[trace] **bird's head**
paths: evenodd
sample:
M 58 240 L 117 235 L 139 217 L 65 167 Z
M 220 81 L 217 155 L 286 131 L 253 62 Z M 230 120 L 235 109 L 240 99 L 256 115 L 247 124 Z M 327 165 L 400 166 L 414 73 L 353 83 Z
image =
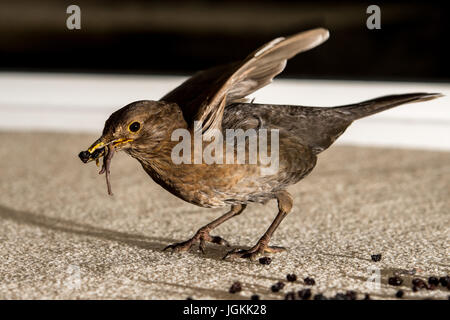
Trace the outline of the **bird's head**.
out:
M 116 150 L 124 150 L 128 152 L 143 150 L 148 153 L 158 146 L 160 142 L 170 140 L 171 133 L 174 129 L 187 127 L 178 105 L 161 101 L 146 101 L 136 101 L 114 112 L 105 123 L 102 136 L 97 140 L 85 151 L 80 152 L 79 157 L 85 163 L 96 160 L 105 155 L 107 146 L 112 146 Z

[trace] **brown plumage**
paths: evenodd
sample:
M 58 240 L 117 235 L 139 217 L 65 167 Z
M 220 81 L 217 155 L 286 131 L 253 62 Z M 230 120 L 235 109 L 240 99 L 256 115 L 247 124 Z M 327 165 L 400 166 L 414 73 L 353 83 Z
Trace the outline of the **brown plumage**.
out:
M 317 155 L 329 147 L 353 121 L 402 104 L 429 100 L 440 96 L 439 94 L 415 93 L 387 96 L 351 105 L 329 108 L 245 103 L 245 97 L 271 82 L 273 78 L 283 70 L 288 59 L 303 51 L 308 50 L 324 42 L 329 37 L 326 29 L 315 29 L 285 38 L 277 38 L 257 50 L 242 61 L 200 72 L 166 95 L 159 101 L 140 101 L 134 102 L 113 113 L 106 122 L 102 135 L 90 148 L 79 155 L 84 163 L 105 156 L 102 172 L 106 172 L 109 192 L 109 166 L 114 151 L 123 150 L 139 161 L 150 177 L 168 191 L 186 201 L 204 207 L 219 207 L 231 205 L 230 211 L 197 231 L 192 239 L 166 247 L 178 251 L 188 251 L 195 242 L 204 250 L 206 242 L 228 244 L 223 238 L 210 236 L 210 231 L 228 219 L 241 213 L 249 202 L 265 203 L 271 199 L 277 199 L 279 211 L 274 221 L 255 246 L 247 250 L 234 250 L 225 257 L 241 257 L 254 259 L 260 253 L 282 251 L 282 247 L 270 247 L 268 243 L 273 233 L 285 216 L 291 211 L 293 200 L 285 188 L 299 181 L 311 172 L 316 163 Z M 262 174 L 262 170 L 268 166 L 259 161 L 255 164 L 205 164 L 174 163 L 171 157 L 172 150 L 180 142 L 171 140 L 171 135 L 177 129 L 187 129 L 193 137 L 196 133 L 203 135 L 203 147 L 207 146 L 216 131 L 226 133 L 226 129 L 277 129 L 279 133 L 279 164 L 278 171 Z M 194 128 L 194 121 L 202 121 L 203 128 Z M 227 150 L 235 155 L 237 150 Z M 248 152 L 249 143 L 247 138 L 246 147 Z

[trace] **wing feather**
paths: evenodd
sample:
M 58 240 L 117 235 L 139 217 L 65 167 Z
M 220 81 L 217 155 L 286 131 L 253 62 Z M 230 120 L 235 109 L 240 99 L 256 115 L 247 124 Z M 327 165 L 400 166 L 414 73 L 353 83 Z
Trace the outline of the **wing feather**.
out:
M 281 37 L 273 40 L 259 48 L 242 61 L 201 71 L 164 96 L 161 100 L 178 104 L 182 110 L 186 120 L 192 126 L 194 121 L 202 121 L 204 135 L 208 137 L 213 129 L 221 129 L 222 118 L 225 107 L 230 104 L 241 100 L 250 94 L 272 82 L 273 78 L 284 70 L 287 60 L 301 52 L 309 50 L 319 45 L 328 39 L 329 33 L 326 29 L 318 28 L 293 35 L 286 38 Z

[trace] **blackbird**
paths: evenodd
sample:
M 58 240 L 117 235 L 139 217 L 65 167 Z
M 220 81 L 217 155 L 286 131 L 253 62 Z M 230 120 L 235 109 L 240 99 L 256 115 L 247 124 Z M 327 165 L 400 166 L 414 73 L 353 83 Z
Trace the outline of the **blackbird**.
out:
M 199 229 L 191 239 L 170 245 L 164 249 L 171 249 L 177 252 L 187 251 L 198 242 L 200 250 L 204 252 L 206 242 L 229 245 L 222 237 L 210 235 L 210 231 L 225 221 L 242 213 L 248 204 L 254 202 L 263 204 L 272 199 L 278 200 L 278 214 L 265 233 L 251 249 L 233 250 L 227 253 L 224 258 L 235 257 L 254 259 L 260 254 L 284 251 L 282 247 L 269 246 L 269 241 L 280 223 L 292 209 L 293 199 L 286 189 L 289 185 L 295 184 L 309 174 L 315 166 L 318 154 L 328 148 L 345 130 L 353 121 L 406 103 L 426 101 L 442 95 L 431 93 L 412 93 L 386 96 L 354 104 L 329 108 L 251 103 L 245 97 L 266 85 L 285 68 L 287 60 L 299 53 L 314 48 L 328 39 L 330 33 L 322 27 L 293 35 L 272 40 L 252 53 L 244 60 L 199 72 L 157 101 L 136 101 L 114 112 L 105 123 L 102 135 L 87 151 L 83 151 L 78 155 L 84 163 L 104 158 L 101 174 L 105 172 L 110 193 L 109 170 L 112 157 L 115 151 L 122 150 L 139 161 L 143 168 L 154 181 L 176 196 L 195 205 L 212 208 L 231 206 L 229 211 L 217 219 Z M 253 163 L 212 163 L 189 161 L 178 163 L 173 162 L 172 152 L 179 142 L 171 136 L 179 128 L 191 133 L 190 138 L 195 146 L 195 135 L 200 133 L 200 146 L 205 147 L 212 141 L 222 145 L 227 154 L 238 155 L 238 146 L 231 150 L 225 149 L 225 142 L 217 138 L 216 132 L 225 134 L 229 129 L 256 130 L 266 129 L 277 132 L 278 150 L 268 146 L 267 151 L 277 151 L 278 167 L 273 171 L 266 171 L 268 164 L 260 161 Z M 245 140 L 245 150 L 249 150 L 249 136 Z M 186 159 L 194 158 L 195 149 Z

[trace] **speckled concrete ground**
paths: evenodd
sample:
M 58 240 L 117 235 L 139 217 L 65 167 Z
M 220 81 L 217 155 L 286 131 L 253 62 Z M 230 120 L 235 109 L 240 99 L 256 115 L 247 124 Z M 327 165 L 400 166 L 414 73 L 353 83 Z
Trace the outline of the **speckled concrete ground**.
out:
M 1 133 L 0 166 L 0 299 L 100 299 L 184 299 L 189 296 L 198 299 L 246 299 L 254 292 L 267 299 L 281 299 L 287 291 L 306 287 L 301 280 L 287 286 L 279 294 L 271 293 L 269 288 L 274 282 L 285 279 L 286 273 L 295 273 L 301 279 L 308 276 L 317 280 L 312 293 L 321 292 L 328 296 L 348 290 L 356 290 L 360 298 L 367 292 L 374 298 L 393 298 L 397 288 L 387 285 L 387 278 L 395 272 L 402 273 L 415 269 L 417 276 L 444 275 L 450 272 L 449 250 L 450 202 L 450 153 L 336 146 L 321 155 L 316 170 L 306 179 L 290 189 L 295 200 L 294 210 L 285 220 L 274 236 L 272 244 L 286 246 L 290 251 L 274 255 L 272 264 L 264 266 L 257 262 L 220 260 L 229 249 L 209 244 L 206 255 L 195 252 L 180 255 L 161 251 L 169 243 L 187 239 L 201 226 L 221 214 L 225 209 L 202 209 L 184 202 L 172 196 L 149 179 L 136 161 L 122 154 L 115 156 L 112 167 L 113 198 L 107 196 L 104 177 L 98 175 L 96 165 L 83 165 L 77 158 L 77 153 L 93 141 L 94 136 L 81 134 Z M 273 202 L 265 206 L 252 205 L 241 215 L 220 226 L 216 231 L 234 246 L 250 246 L 259 238 L 275 216 L 277 205 Z M 411 276 L 403 276 L 405 298 L 433 298 L 446 299 L 450 292 L 446 289 L 413 293 L 410 284 Z M 243 282 L 243 291 L 233 295 L 227 291 L 234 280 Z M 381 286 L 365 281 L 373 274 L 381 277 Z M 369 255 L 381 252 L 383 259 L 379 262 L 372 262 Z

